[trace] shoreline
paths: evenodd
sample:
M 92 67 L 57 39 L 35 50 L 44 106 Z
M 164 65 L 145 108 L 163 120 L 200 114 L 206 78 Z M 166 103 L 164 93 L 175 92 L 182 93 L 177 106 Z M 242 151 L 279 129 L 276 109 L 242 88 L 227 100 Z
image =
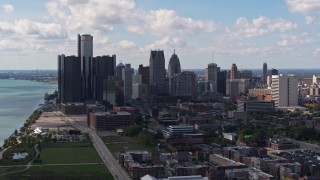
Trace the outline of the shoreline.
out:
M 42 109 L 44 105 L 39 106 L 38 104 L 39 107 L 34 110 L 31 114 L 31 115 L 28 116 L 26 120 L 23 121 L 23 124 L 19 129 L 14 129 L 12 134 L 11 134 L 6 138 L 5 138 L 3 143 L 0 147 L 1 152 L 2 151 L 8 147 L 5 148 L 3 147 L 5 143 L 4 142 L 9 139 L 15 136 L 15 131 L 17 130 L 18 132 L 18 134 L 23 132 L 19 131 L 24 127 L 24 123 L 25 125 L 30 118 L 31 117 L 40 111 L 41 113 L 41 109 Z M 38 118 L 34 121 L 38 120 L 39 116 Z M 33 123 L 29 125 L 29 126 L 33 124 Z
M 2 142 L 0 142 L 0 151 L 2 151 L 4 149 L 5 141 L 15 136 L 15 131 L 16 129 L 19 133 L 22 127 L 23 128 L 24 126 L 30 118 L 32 116 L 36 113 L 40 111 L 46 106 L 44 96 L 45 98 L 45 93 L 44 93 L 38 101 L 34 103 L 33 108 L 30 108 L 30 113 L 25 113 L 27 114 L 23 115 L 25 117 L 21 117 L 21 121 L 15 126 L 12 126 L 13 129 L 12 130 L 10 134 L 10 129 L 12 128 L 8 128 L 8 132 L 7 136 L 5 133 L 4 136 L 0 139 L 2 139 Z M 55 85 L 55 83 L 51 82 L 52 83 L 39 81 L 34 80 L 20 79 L 11 79 L 14 80 L 21 80 L 26 81 L 41 82 L 43 83 Z M 51 90 L 49 94 L 54 94 L 54 93 L 57 89 L 57 87 L 56 87 Z M 4 80 L 11 80 L 9 79 L 1 79 Z

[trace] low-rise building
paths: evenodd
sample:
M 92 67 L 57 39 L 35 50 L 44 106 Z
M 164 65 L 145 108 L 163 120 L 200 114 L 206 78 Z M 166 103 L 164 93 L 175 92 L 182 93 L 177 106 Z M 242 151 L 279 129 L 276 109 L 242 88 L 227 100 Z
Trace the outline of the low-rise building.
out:
M 177 137 L 181 137 L 184 134 L 193 134 L 194 132 L 194 128 L 193 126 L 177 125 L 173 125 L 175 126 L 170 126 L 166 129 L 168 130 L 163 130 L 162 133 L 163 131 L 163 136 L 168 139 L 169 138 Z
M 253 168 L 245 168 L 241 169 L 229 169 L 225 171 L 225 179 L 229 180 L 238 179 L 246 179 L 263 180 L 274 180 L 274 177 L 271 175 L 263 172 L 257 169 Z
M 237 109 L 239 112 L 256 113 L 273 113 L 275 109 L 274 101 L 270 101 L 256 100 L 238 100 L 237 103 Z
M 82 114 L 86 114 L 86 107 L 84 103 L 61 103 L 60 105 L 60 109 L 62 113 L 69 115 L 75 115 Z
M 133 115 L 127 112 L 121 111 L 119 112 L 92 112 L 89 114 L 88 121 L 88 125 L 91 129 L 99 131 L 114 130 L 112 129 L 122 128 L 133 124 L 134 122 Z
M 290 149 L 299 148 L 299 145 L 295 143 L 292 141 L 281 138 L 277 138 L 278 137 L 274 138 L 270 138 L 268 141 L 267 146 L 272 149 L 277 150 L 281 150 Z

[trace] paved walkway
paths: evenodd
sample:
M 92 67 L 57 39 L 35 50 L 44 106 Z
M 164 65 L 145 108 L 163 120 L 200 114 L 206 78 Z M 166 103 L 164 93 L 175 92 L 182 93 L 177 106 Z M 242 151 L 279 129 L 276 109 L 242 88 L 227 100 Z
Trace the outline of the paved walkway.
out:
M 24 169 L 10 172 L 0 174 L 0 177 L 3 176 L 16 173 L 22 172 L 27 170 L 32 166 L 32 162 L 38 157 L 39 154 L 38 145 L 37 143 L 34 147 L 34 148 L 36 152 L 36 154 L 32 160 L 28 162 L 28 163 Z M 10 166 L 13 167 L 20 167 L 18 166 Z M 21 165 L 20 166 L 21 168 Z

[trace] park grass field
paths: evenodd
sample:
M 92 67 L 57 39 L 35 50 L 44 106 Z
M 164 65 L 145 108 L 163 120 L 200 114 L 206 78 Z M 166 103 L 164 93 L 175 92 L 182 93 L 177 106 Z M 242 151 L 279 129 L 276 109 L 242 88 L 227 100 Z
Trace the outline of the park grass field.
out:
M 84 179 L 113 180 L 113 178 L 111 174 L 107 168 L 103 163 L 100 157 L 93 146 L 87 146 L 83 143 L 76 144 L 78 143 L 53 143 L 46 147 L 42 147 L 40 154 L 41 163 L 33 163 L 32 166 L 28 170 L 3 177 L 3 178 L 14 179 L 34 178 L 37 179 L 75 179 L 80 180 Z
M 0 170 L 0 174 L 8 172 L 21 170 L 26 168 L 26 166 L 21 166 L 17 167 L 1 167 Z
M 96 151 L 93 147 L 71 147 L 73 148 L 67 147 L 69 148 L 43 148 L 41 152 L 40 153 L 40 157 L 42 161 L 42 164 L 65 164 L 84 163 L 101 163 L 102 161 Z
M 76 178 L 82 177 L 86 177 L 89 179 L 113 180 L 112 176 L 107 169 L 104 164 L 87 164 L 83 165 L 79 164 L 80 165 L 51 165 L 45 166 L 47 165 L 41 166 L 35 166 L 31 167 L 26 173 L 22 174 L 26 176 L 30 175 L 33 176 L 38 176 L 43 175 L 49 177 L 53 176 L 54 177 L 78 177 Z

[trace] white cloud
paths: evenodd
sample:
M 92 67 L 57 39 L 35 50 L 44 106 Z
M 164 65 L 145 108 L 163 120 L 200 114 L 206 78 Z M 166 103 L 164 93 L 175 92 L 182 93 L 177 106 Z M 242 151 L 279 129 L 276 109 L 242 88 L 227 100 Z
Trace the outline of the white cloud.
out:
M 306 23 L 307 24 L 312 24 L 314 21 L 314 17 L 310 16 L 306 16 L 306 21 L 305 19 Z
M 282 36 L 280 41 L 278 41 L 277 45 L 283 47 L 289 47 L 294 48 L 304 46 L 313 43 L 314 41 L 309 35 L 308 33 L 304 33 L 300 35 L 286 36 Z
M 320 48 L 316 48 L 313 52 L 313 55 L 320 55 Z
M 244 17 L 239 18 L 235 21 L 233 29 L 228 28 L 227 35 L 228 37 L 224 37 L 227 38 L 236 39 L 240 39 L 258 37 L 274 32 L 284 32 L 297 28 L 298 25 L 295 23 L 281 18 L 275 19 L 271 19 L 267 17 L 261 16 L 259 18 L 253 19 L 251 21 Z
M 28 19 L 20 19 L 22 20 L 17 20 L 11 23 L 11 22 L 4 21 L 0 21 L 0 32 L 9 34 L 22 35 L 32 36 L 40 38 L 59 38 L 64 37 L 66 36 L 66 32 L 65 32 L 60 24 L 52 23 L 43 23 L 32 21 Z
M 300 13 L 304 14 L 313 13 L 319 13 L 320 11 L 320 1 L 318 0 L 285 0 L 290 10 L 291 11 L 295 13 Z
M 123 40 L 118 42 L 118 46 L 121 48 L 132 48 L 136 47 L 136 44 L 133 42 L 131 41 Z
M 216 26 L 213 21 L 209 21 L 195 20 L 191 18 L 178 16 L 176 12 L 177 11 L 165 9 L 146 11 L 141 10 L 137 8 L 135 2 L 132 0 L 116 0 L 118 1 L 110 0 L 83 0 L 79 1 L 73 0 L 53 0 L 48 2 L 46 6 L 50 14 L 55 21 L 67 23 L 65 27 L 71 30 L 80 30 L 85 31 L 98 30 L 109 33 L 114 31 L 115 26 L 119 25 L 123 25 L 127 31 L 134 33 L 141 34 L 149 33 L 156 35 L 192 35 L 197 34 L 200 32 L 211 32 L 215 30 Z
M 312 24 L 314 21 L 314 17 L 310 16 L 306 16 L 305 19 L 305 23 L 308 24 Z
M 183 48 L 187 48 L 188 46 L 188 44 L 183 40 L 179 38 L 175 38 L 165 37 L 152 43 L 144 47 L 146 48 L 143 48 L 147 50 L 156 49 L 166 49 Z
M 150 14 L 145 15 L 145 24 L 147 25 L 146 29 L 150 29 L 154 34 L 163 35 L 173 35 L 171 34 L 178 35 L 182 35 L 197 34 L 202 31 L 203 32 L 212 32 L 216 29 L 216 25 L 211 21 L 198 21 L 191 18 L 189 18 L 178 16 L 174 10 L 161 9 L 159 10 L 151 11 Z
M 14 7 L 10 4 L 5 4 L 7 5 L 3 5 L 2 7 L 5 13 L 9 13 L 8 14 L 13 12 L 14 11 Z

